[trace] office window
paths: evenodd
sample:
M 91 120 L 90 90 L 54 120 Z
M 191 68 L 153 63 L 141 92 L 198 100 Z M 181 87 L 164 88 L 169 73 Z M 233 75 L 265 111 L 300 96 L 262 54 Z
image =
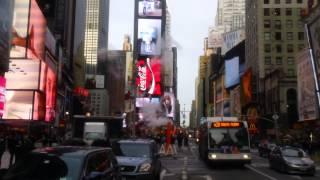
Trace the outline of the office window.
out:
M 291 20 L 286 20 L 286 27 L 289 28 L 293 28 L 293 21 Z
M 287 40 L 293 40 L 293 32 L 287 32 Z
M 295 76 L 295 72 L 294 69 L 288 69 L 288 74 L 286 75 L 291 76 Z
M 269 44 L 265 44 L 264 47 L 265 52 L 267 53 L 271 52 L 271 45 Z
M 304 40 L 304 32 L 298 32 L 298 40 Z
M 297 3 L 302 4 L 303 2 L 303 0 L 297 0 Z
M 275 20 L 275 28 L 277 29 L 281 29 L 281 21 L 279 20 Z
M 286 14 L 287 16 L 291 16 L 292 14 L 292 9 L 290 8 L 286 8 Z
M 276 32 L 275 35 L 275 39 L 277 40 L 281 40 L 282 39 L 281 36 L 281 32 Z
M 264 28 L 270 28 L 270 20 L 264 20 Z
M 276 57 L 276 64 L 278 65 L 282 65 L 282 57 Z
M 270 3 L 269 0 L 264 0 L 264 4 L 269 4 Z
M 278 16 L 282 15 L 281 14 L 281 9 L 279 8 L 275 8 L 273 12 L 273 15 Z
M 287 52 L 289 53 L 293 52 L 293 45 L 292 44 L 288 44 L 287 47 Z
M 264 35 L 264 40 L 270 40 L 271 39 L 271 35 L 270 32 L 265 32 Z
M 293 2 L 290 0 L 286 0 L 286 4 L 291 4 Z
M 266 56 L 265 59 L 265 65 L 271 65 L 271 57 L 270 56 Z
M 276 4 L 280 4 L 280 0 L 274 0 L 275 5 Z
M 264 8 L 264 16 L 270 16 L 270 9 L 268 8 Z
M 293 65 L 294 63 L 294 58 L 292 57 L 288 57 L 287 60 L 287 64 L 289 65 Z
M 277 53 L 281 53 L 282 51 L 282 45 L 281 44 L 277 44 L 276 47 L 276 51 Z

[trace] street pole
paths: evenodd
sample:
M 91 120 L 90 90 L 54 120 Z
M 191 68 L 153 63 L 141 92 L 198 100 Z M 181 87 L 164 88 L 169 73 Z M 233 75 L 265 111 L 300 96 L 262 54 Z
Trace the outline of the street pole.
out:
M 275 113 L 272 117 L 274 121 L 274 125 L 276 138 L 277 143 L 281 142 L 280 141 L 279 136 L 279 129 L 278 122 L 279 116 L 276 114 Z

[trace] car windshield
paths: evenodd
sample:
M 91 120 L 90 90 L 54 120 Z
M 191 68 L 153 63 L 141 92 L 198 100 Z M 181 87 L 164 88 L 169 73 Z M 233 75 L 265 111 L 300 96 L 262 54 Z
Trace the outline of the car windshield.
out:
M 247 150 L 249 149 L 249 145 L 248 134 L 245 128 L 213 128 L 215 129 L 210 129 L 209 133 L 209 146 L 211 149 L 225 151 L 223 152 L 231 151 L 243 150 Z
M 283 156 L 288 157 L 306 157 L 306 153 L 303 151 L 299 149 L 289 148 L 285 148 L 287 149 L 283 149 L 282 152 Z
M 151 153 L 150 145 L 148 144 L 129 143 L 116 143 L 113 147 L 114 153 L 118 156 L 138 157 L 150 157 Z
M 65 162 L 68 168 L 68 172 L 67 176 L 59 178 L 61 179 L 59 180 L 78 180 L 81 173 L 81 160 L 77 158 L 72 158 L 61 156 L 60 158 Z

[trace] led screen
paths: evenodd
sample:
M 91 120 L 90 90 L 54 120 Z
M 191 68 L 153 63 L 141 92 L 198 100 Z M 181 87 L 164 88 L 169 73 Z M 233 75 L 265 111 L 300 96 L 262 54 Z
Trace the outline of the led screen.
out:
M 136 65 L 138 74 L 137 73 L 136 82 L 138 89 L 139 87 L 139 93 L 138 91 L 139 96 L 156 95 L 161 95 L 161 66 L 160 59 L 152 59 L 148 58 L 146 59 L 142 59 L 138 60 Z
M 11 59 L 11 61 L 9 67 L 9 72 L 6 73 L 5 76 L 7 80 L 7 89 L 9 89 L 14 90 L 12 89 L 34 90 L 38 89 L 39 79 L 39 75 L 40 61 L 35 60 L 17 59 Z
M 161 53 L 161 20 L 153 19 L 139 19 L 138 22 L 138 48 L 141 56 L 142 55 L 160 55 Z
M 45 89 L 46 95 L 46 108 L 45 121 L 53 121 L 55 117 L 55 113 L 56 97 L 56 75 L 54 71 L 48 66 L 46 78 L 46 85 Z
M 167 117 L 171 117 L 174 118 L 175 112 L 175 101 L 174 94 L 169 92 L 165 92 L 162 98 L 161 99 L 161 106 L 163 111 Z
M 235 57 L 231 59 L 225 61 L 225 87 L 228 88 L 240 83 L 239 65 L 239 57 Z
M 19 58 L 26 58 L 27 34 L 28 36 L 28 26 L 29 8 L 30 0 L 16 0 L 15 3 L 14 8 L 14 12 L 12 26 L 12 35 L 10 57 Z
M 150 104 L 158 104 L 160 103 L 160 99 L 158 98 L 136 98 L 136 107 L 143 107 Z
M 6 79 L 2 76 L 0 76 L 0 117 L 2 117 L 4 113 L 5 97 L 6 81 Z
M 44 58 L 44 48 L 46 32 L 46 21 L 36 1 L 37 0 L 31 0 L 30 17 L 29 22 L 28 33 L 29 37 L 27 47 L 30 51 L 27 52 L 27 57 L 31 58 L 34 55 L 39 58 Z
M 14 1 L 10 0 L 1 0 L 0 3 L 0 50 L 0 60 L 1 58 L 0 65 L 0 73 L 1 71 L 3 72 L 8 71 L 9 58 L 10 46 L 10 38 L 12 22 L 12 18 L 13 12 L 12 14 L 13 9 L 12 9 Z
M 34 104 L 33 119 L 34 120 L 43 120 L 45 117 L 45 101 L 46 103 L 45 98 L 45 94 L 41 92 L 42 93 L 38 92 L 35 92 Z
M 144 17 L 161 17 L 162 15 L 162 4 L 161 0 L 139 0 L 139 16 Z
M 32 91 L 7 91 L 6 94 L 6 104 L 5 108 L 4 117 L 6 119 L 16 119 L 31 120 L 32 118 L 32 112 L 33 100 L 34 92 Z

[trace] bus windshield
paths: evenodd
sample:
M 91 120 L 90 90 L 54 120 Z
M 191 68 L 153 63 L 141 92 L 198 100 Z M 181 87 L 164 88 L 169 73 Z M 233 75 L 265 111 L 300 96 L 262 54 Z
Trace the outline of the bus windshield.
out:
M 246 151 L 249 150 L 249 141 L 248 134 L 246 128 L 242 127 L 238 128 L 213 128 L 209 129 L 209 148 L 222 153 L 238 153 L 242 151 Z

